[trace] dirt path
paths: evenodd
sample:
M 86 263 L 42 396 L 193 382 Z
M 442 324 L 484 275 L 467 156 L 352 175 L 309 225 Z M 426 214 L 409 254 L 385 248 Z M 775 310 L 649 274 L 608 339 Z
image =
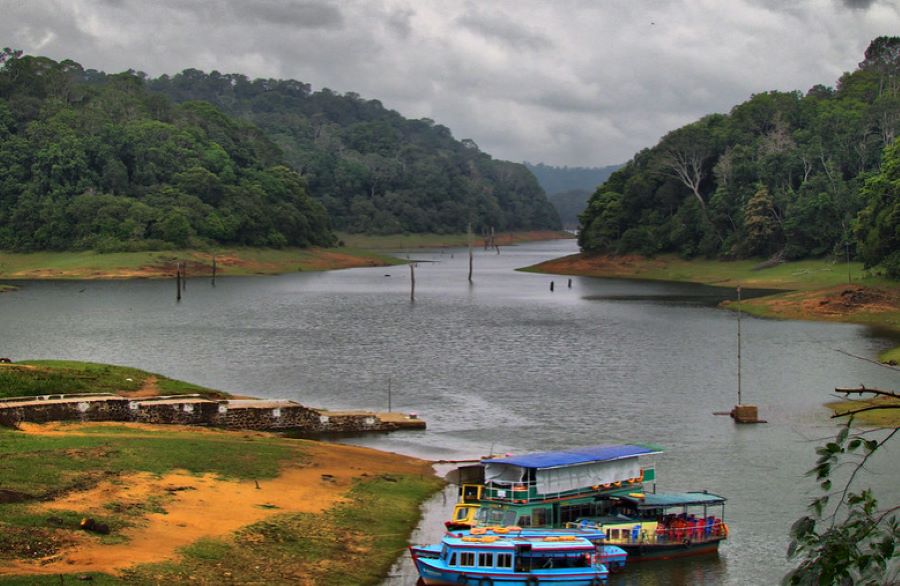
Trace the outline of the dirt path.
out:
M 86 533 L 76 534 L 76 545 L 48 558 L 35 561 L 18 561 L 7 567 L 0 568 L 0 575 L 41 575 L 80 572 L 101 572 L 114 574 L 133 565 L 157 562 L 178 558 L 178 549 L 204 538 L 224 538 L 241 528 L 276 514 L 291 512 L 320 513 L 339 502 L 352 485 L 354 478 L 383 474 L 430 473 L 430 465 L 423 461 L 360 447 L 321 443 L 308 446 L 304 451 L 304 462 L 290 465 L 276 479 L 234 481 L 221 479 L 209 474 L 197 476 L 181 471 L 173 471 L 161 477 L 145 473 L 138 473 L 104 482 L 89 490 L 72 493 L 51 502 L 34 505 L 40 511 L 75 510 L 102 515 L 110 503 L 121 510 L 145 508 L 149 500 L 155 502 L 166 512 L 147 512 L 137 525 L 121 532 L 127 543 L 103 545 L 97 536 Z M 38 426 L 28 426 L 25 432 L 41 432 Z M 57 428 L 49 433 L 65 433 Z
M 154 397 L 160 395 L 160 389 L 158 385 L 158 377 L 151 375 L 145 379 L 144 383 L 140 389 L 133 391 L 119 391 L 119 395 L 129 398 L 139 398 Z

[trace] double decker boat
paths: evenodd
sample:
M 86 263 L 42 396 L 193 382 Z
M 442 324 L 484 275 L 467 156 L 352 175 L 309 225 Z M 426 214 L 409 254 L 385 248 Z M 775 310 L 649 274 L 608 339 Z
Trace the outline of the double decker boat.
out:
M 720 543 L 727 538 L 728 528 L 723 519 L 726 498 L 706 492 L 656 492 L 655 467 L 641 462 L 641 458 L 662 453 L 657 446 L 631 445 L 602 445 L 563 451 L 538 453 L 512 457 L 483 459 L 478 465 L 458 469 L 450 478 L 461 485 L 459 501 L 447 526 L 450 530 L 492 525 L 538 528 L 595 528 L 605 535 L 604 542 L 622 547 L 633 561 L 715 553 Z

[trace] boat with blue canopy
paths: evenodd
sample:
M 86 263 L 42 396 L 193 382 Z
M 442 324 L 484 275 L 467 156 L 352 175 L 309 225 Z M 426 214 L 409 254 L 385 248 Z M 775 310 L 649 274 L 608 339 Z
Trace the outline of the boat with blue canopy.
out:
M 602 538 L 602 533 L 594 529 L 554 530 L 527 529 L 514 527 L 484 527 L 471 530 L 447 533 L 440 544 L 421 546 L 410 546 L 410 552 L 423 583 L 428 586 L 467 584 L 474 585 L 532 586 L 545 584 L 557 586 L 596 586 L 606 583 L 609 571 L 607 564 L 624 565 L 626 553 L 615 546 L 598 546 L 595 541 Z

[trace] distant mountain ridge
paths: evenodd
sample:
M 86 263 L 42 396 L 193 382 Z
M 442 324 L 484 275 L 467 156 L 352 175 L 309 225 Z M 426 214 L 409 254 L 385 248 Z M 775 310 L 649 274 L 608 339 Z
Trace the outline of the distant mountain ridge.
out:
M 534 164 L 526 162 L 524 164 L 536 177 L 547 194 L 550 201 L 556 209 L 566 229 L 577 229 L 579 222 L 578 215 L 584 211 L 591 193 L 622 165 L 611 165 L 603 167 L 559 167 L 547 165 L 542 163 Z

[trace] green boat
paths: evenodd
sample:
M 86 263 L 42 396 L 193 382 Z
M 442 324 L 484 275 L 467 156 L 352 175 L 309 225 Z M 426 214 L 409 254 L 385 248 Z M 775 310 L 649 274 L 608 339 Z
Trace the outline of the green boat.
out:
M 603 445 L 556 452 L 548 452 L 501 458 L 488 458 L 473 466 L 462 467 L 451 473 L 450 480 L 460 484 L 460 497 L 447 527 L 452 530 L 484 526 L 511 526 L 545 528 L 579 527 L 601 530 L 606 535 L 605 542 L 625 549 L 633 561 L 670 558 L 716 553 L 720 543 L 727 538 L 728 528 L 724 520 L 725 497 L 705 492 L 656 492 L 655 468 L 641 459 L 663 452 L 659 447 L 636 445 Z

